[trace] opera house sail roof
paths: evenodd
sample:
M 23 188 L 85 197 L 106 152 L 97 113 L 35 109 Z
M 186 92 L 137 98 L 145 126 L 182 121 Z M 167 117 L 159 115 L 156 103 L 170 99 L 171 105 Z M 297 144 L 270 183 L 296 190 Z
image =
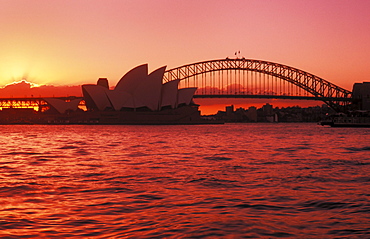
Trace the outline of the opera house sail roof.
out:
M 187 105 L 191 104 L 196 88 L 188 88 L 178 89 L 179 80 L 176 80 L 162 84 L 163 77 L 166 67 L 162 67 L 148 74 L 148 64 L 143 64 L 132 69 L 123 76 L 113 89 L 109 89 L 107 80 L 99 79 L 98 84 L 94 85 L 90 84 L 82 85 L 83 96 L 88 110 L 102 111 L 109 110 L 120 111 L 124 109 L 132 109 L 145 108 L 151 111 L 159 111 L 164 107 L 169 107 L 173 109 L 177 108 L 182 105 Z

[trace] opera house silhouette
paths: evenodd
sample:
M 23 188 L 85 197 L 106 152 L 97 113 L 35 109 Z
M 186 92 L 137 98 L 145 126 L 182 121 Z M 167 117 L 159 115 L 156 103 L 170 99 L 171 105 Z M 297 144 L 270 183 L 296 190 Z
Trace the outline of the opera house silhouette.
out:
M 103 78 L 99 79 L 96 85 L 82 85 L 82 89 L 87 108 L 90 110 L 99 110 L 97 111 L 112 110 L 118 111 L 125 110 L 139 110 L 159 111 L 167 107 L 168 108 L 174 109 L 184 105 L 190 105 L 192 102 L 192 98 L 197 88 L 188 88 L 178 89 L 179 80 L 176 80 L 162 84 L 163 77 L 166 67 L 162 67 L 148 74 L 148 65 L 144 64 L 133 69 L 124 75 L 117 84 L 113 90 L 109 90 L 109 85 L 107 79 Z
M 134 68 L 125 74 L 119 81 L 114 88 L 110 89 L 107 78 L 99 78 L 96 84 L 88 84 L 82 85 L 83 98 L 76 97 L 68 100 L 57 98 L 41 98 L 47 104 L 37 112 L 24 111 L 21 118 L 8 119 L 9 122 L 22 119 L 31 123 L 52 124 L 192 124 L 205 123 L 200 116 L 199 106 L 194 103 L 192 99 L 197 88 L 183 88 L 179 89 L 179 80 L 175 80 L 162 84 L 163 78 L 166 67 L 162 67 L 148 74 L 148 64 L 144 64 Z M 82 99 L 85 103 L 86 111 L 79 108 Z M 18 116 L 21 111 L 18 110 Z

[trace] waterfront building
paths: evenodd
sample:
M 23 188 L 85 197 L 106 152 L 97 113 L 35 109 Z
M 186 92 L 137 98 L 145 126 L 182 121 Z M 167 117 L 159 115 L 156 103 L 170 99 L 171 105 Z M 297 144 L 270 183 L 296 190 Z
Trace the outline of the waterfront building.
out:
M 250 122 L 257 122 L 257 108 L 254 106 L 252 106 L 248 108 L 247 113 L 247 118 L 248 118 Z
M 352 95 L 354 103 L 358 108 L 360 110 L 370 110 L 370 82 L 364 82 L 362 83 L 355 83 L 353 86 Z

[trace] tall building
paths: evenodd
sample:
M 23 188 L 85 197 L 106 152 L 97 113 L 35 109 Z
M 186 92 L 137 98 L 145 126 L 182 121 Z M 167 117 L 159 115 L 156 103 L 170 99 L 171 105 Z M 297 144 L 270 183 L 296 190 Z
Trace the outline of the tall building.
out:
M 273 115 L 273 106 L 268 103 L 264 104 L 266 105 L 263 105 L 262 109 L 264 113 L 265 116 L 268 116 Z
M 226 113 L 226 115 L 229 116 L 233 115 L 234 111 L 234 105 L 229 105 L 231 106 L 227 106 L 225 107 Z
M 354 102 L 353 103 L 358 106 L 356 107 L 361 110 L 370 110 L 370 82 L 364 82 L 362 83 L 356 83 L 353 85 L 352 96 Z
M 248 108 L 247 115 L 248 119 L 253 122 L 257 122 L 258 117 L 257 112 L 257 108 L 253 106 L 252 106 Z

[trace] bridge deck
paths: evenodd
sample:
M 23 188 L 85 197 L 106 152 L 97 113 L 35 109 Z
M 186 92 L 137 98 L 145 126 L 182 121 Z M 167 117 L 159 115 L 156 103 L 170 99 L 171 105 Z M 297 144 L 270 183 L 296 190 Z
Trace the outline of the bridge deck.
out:
M 350 100 L 347 98 L 326 97 L 303 96 L 298 96 L 278 95 L 255 95 L 235 94 L 198 94 L 193 96 L 195 97 L 193 98 L 251 98 L 272 99 L 289 99 L 294 100 L 292 99 L 304 100 L 308 100 L 327 101 L 342 101 L 346 102 Z

